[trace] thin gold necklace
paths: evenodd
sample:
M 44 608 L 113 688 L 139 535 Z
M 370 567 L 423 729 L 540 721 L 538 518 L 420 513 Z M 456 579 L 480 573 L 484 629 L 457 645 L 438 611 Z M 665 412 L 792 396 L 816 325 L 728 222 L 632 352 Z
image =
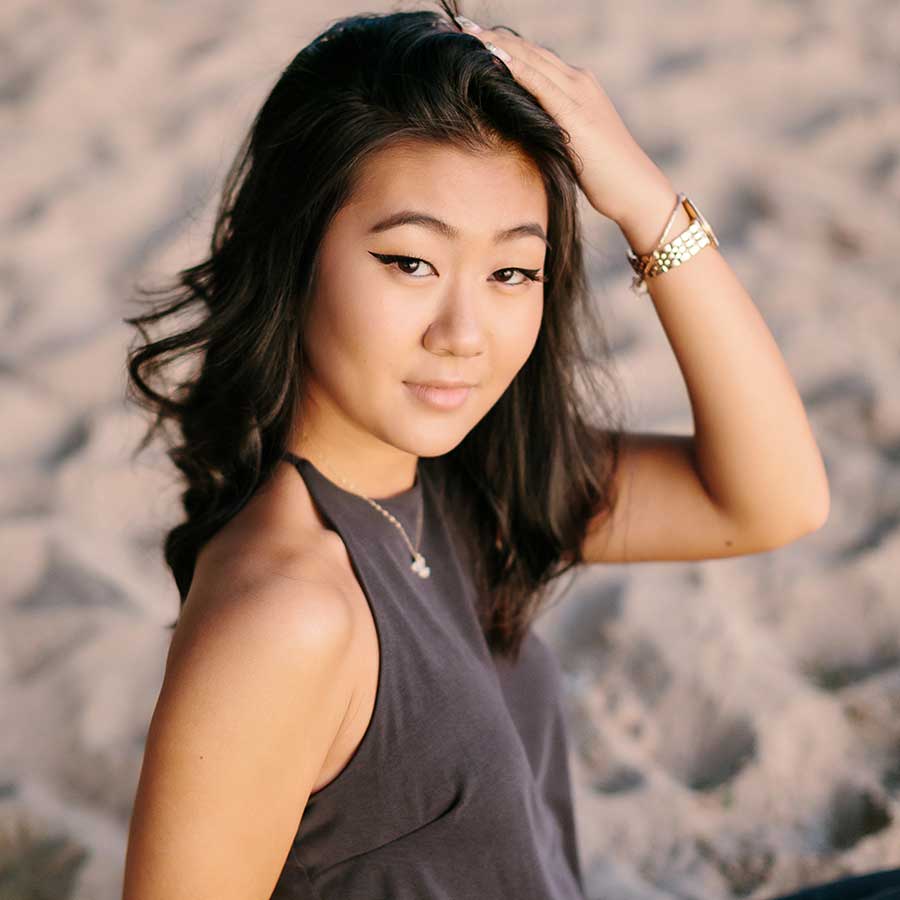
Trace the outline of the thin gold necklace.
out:
M 359 496 L 379 511 L 398 528 L 412 555 L 412 562 L 409 568 L 423 579 L 429 578 L 431 570 L 427 564 L 424 555 L 420 553 L 418 549 L 420 543 L 423 518 L 424 495 L 419 507 L 416 543 L 414 547 L 405 530 L 396 517 L 374 500 L 364 495 L 353 485 L 335 474 L 329 470 L 328 474 L 335 480 Z

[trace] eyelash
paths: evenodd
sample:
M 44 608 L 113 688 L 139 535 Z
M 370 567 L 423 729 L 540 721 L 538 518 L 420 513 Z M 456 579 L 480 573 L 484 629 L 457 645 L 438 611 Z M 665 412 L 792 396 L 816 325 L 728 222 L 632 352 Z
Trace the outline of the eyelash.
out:
M 392 265 L 398 262 L 403 261 L 423 262 L 431 266 L 427 261 L 421 258 L 411 256 L 401 255 L 380 254 L 372 252 L 373 256 L 386 265 Z M 530 282 L 546 282 L 548 279 L 539 274 L 541 269 L 527 269 L 519 267 L 505 267 L 496 271 L 500 272 L 504 271 L 519 272 Z M 507 282 L 499 282 L 502 284 L 515 287 L 520 287 L 527 283 L 511 284 Z

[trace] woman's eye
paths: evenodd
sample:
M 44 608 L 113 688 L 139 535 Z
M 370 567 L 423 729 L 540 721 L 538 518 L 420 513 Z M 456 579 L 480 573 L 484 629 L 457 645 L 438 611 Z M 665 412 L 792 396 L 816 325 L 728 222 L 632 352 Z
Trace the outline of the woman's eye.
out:
M 424 277 L 403 267 L 423 263 L 433 269 L 430 263 L 420 258 L 402 255 L 379 254 L 369 251 L 372 255 L 384 264 L 388 266 L 396 265 L 401 272 L 415 278 Z M 495 279 L 502 284 L 512 286 L 518 286 L 532 282 L 542 282 L 547 280 L 540 275 L 540 269 L 527 269 L 516 267 L 509 267 L 497 270 L 494 275 L 502 275 L 506 272 L 513 276 L 517 273 L 521 276 L 519 280 L 508 280 L 504 278 Z
M 523 277 L 517 281 L 501 280 L 501 283 L 509 285 L 518 285 L 525 284 L 536 281 L 543 281 L 539 274 L 540 270 L 536 270 L 517 268 L 506 268 L 497 270 L 497 273 L 518 273 Z
M 372 253 L 378 260 L 388 266 L 397 265 L 398 271 L 416 278 L 421 276 L 407 270 L 403 267 L 409 264 L 425 263 L 426 265 L 431 266 L 426 261 L 419 258 L 397 255 L 392 255 Z

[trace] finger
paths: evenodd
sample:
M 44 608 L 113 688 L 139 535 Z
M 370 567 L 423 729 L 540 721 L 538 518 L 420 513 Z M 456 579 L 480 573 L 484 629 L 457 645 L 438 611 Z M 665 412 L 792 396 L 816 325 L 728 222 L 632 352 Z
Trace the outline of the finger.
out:
M 522 40 L 525 48 L 537 54 L 548 63 L 567 76 L 574 76 L 576 69 L 563 61 L 556 53 L 546 46 Z
M 475 35 L 485 40 L 489 40 L 511 53 L 516 52 L 518 56 L 536 68 L 540 68 L 542 63 L 548 64 L 560 74 L 565 77 L 574 78 L 578 71 L 563 61 L 550 49 L 534 43 L 505 30 L 497 29 L 483 29 Z
M 549 114 L 561 122 L 577 104 L 567 87 L 570 83 L 567 77 L 542 60 L 536 67 L 516 54 L 515 47 L 509 50 L 512 59 L 504 63 L 516 79 L 534 95 Z
M 519 48 L 513 47 L 508 41 L 506 47 L 501 48 L 499 41 L 493 40 L 489 36 L 482 39 L 485 43 L 489 42 L 506 51 L 510 58 L 501 60 L 518 82 L 530 90 L 549 113 L 555 117 L 563 115 L 575 105 L 574 100 L 570 93 L 573 82 L 571 78 L 536 54 L 531 54 L 531 62 L 527 62 Z

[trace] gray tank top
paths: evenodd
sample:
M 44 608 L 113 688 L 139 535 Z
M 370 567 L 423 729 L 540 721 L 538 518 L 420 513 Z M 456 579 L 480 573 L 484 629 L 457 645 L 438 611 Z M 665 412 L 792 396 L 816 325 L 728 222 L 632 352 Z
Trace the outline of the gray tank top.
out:
M 420 548 L 432 572 L 425 580 L 409 568 L 413 558 L 397 527 L 363 499 L 332 482 L 307 459 L 289 453 L 284 456 L 297 468 L 325 522 L 341 536 L 375 622 L 380 651 L 377 692 L 371 721 L 354 755 L 336 777 L 310 796 L 271 900 L 585 900 L 574 822 L 560 668 L 556 656 L 533 630 L 529 632 L 516 665 L 492 656 L 477 618 L 470 559 L 443 512 L 439 473 L 428 458 L 420 458 L 414 487 L 378 502 L 399 519 L 414 544 L 420 509 L 423 516 Z

